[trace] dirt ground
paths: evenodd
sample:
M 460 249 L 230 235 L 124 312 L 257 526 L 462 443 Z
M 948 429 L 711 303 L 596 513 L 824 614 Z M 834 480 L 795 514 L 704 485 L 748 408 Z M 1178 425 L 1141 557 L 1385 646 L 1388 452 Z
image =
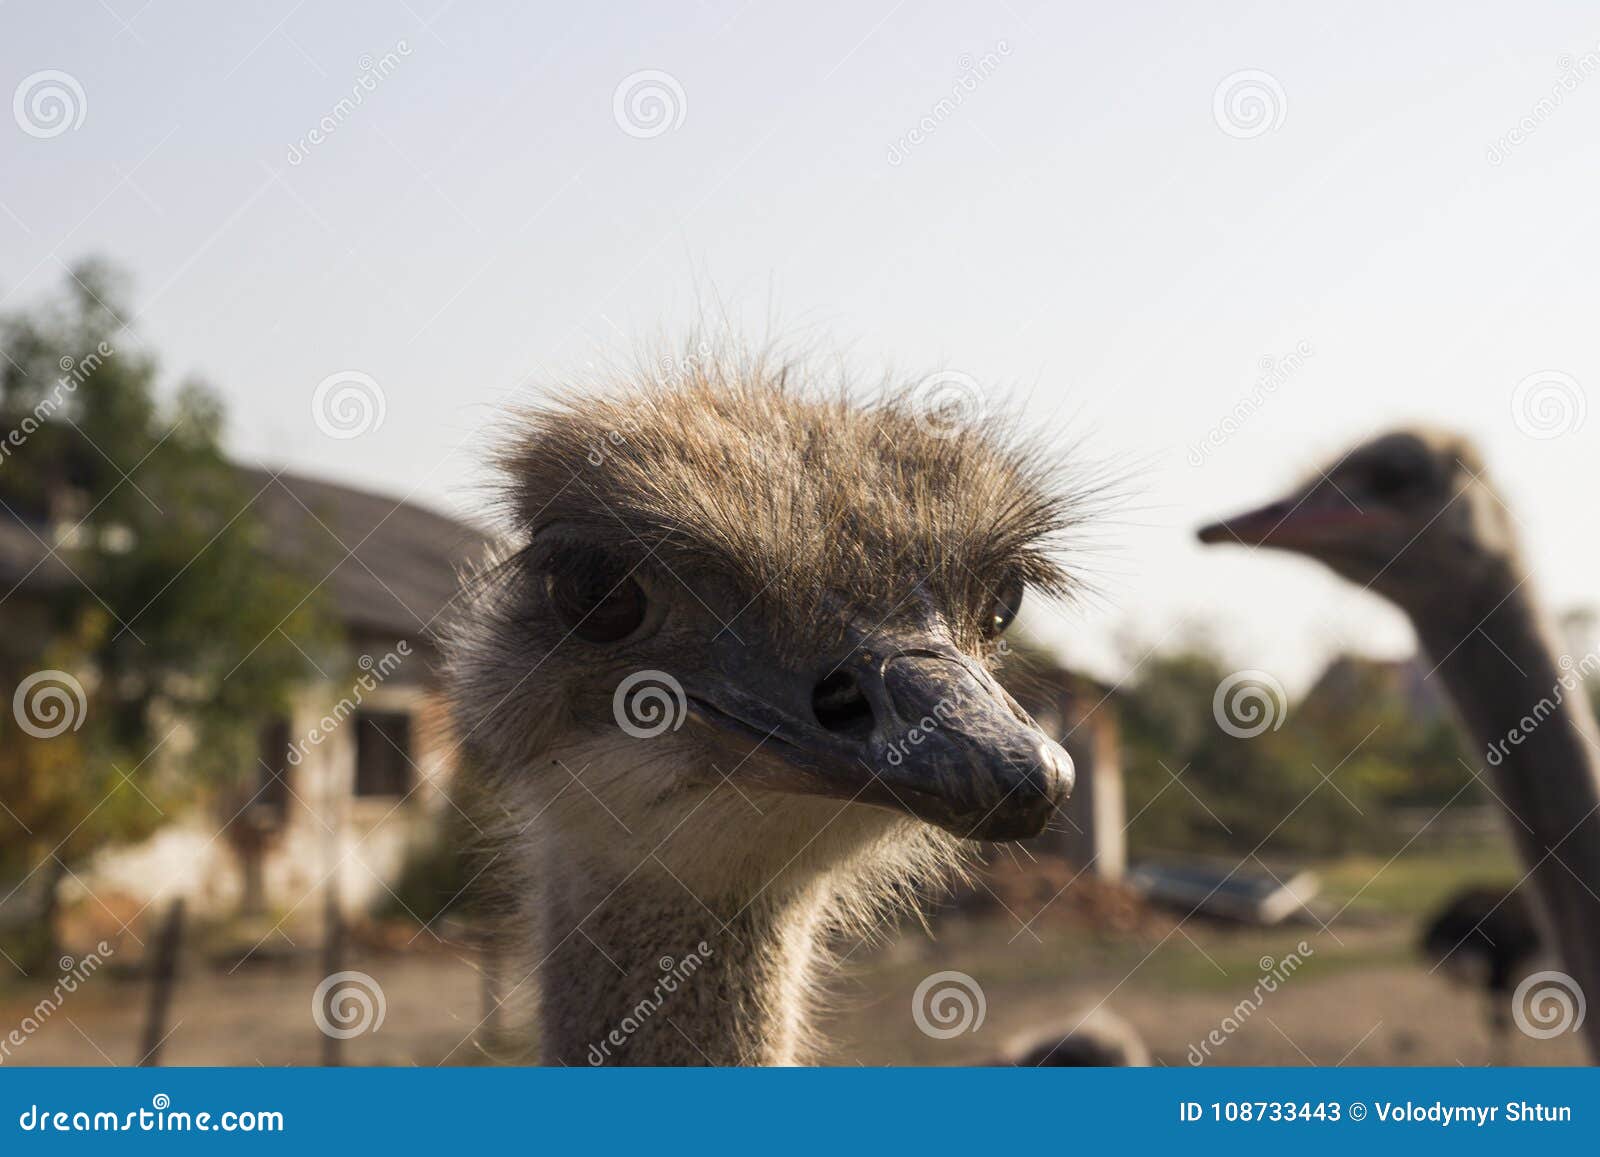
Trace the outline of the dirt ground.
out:
M 1084 1012 L 1101 1004 L 1136 1027 L 1159 1064 L 1185 1065 L 1213 1029 L 1225 1037 L 1202 1061 L 1222 1065 L 1483 1065 L 1492 1059 L 1483 999 L 1424 969 L 1411 955 L 1412 921 L 1382 912 L 1338 921 L 1327 932 L 1313 924 L 1262 931 L 1191 922 L 1111 937 L 1059 926 L 1031 931 L 1008 915 L 937 922 L 935 940 L 914 927 L 881 946 L 843 945 L 846 962 L 832 980 L 833 1002 L 822 1027 L 831 1041 L 828 1063 L 851 1065 L 983 1063 L 997 1057 L 1009 1042 L 1072 1026 Z M 198 962 L 187 965 L 172 1010 L 161 1062 L 172 1065 L 307 1065 L 319 1063 L 324 1039 L 312 1020 L 312 995 L 323 974 L 313 953 L 236 969 Z M 343 1062 L 355 1065 L 471 1065 L 516 1058 L 495 1045 L 478 960 L 469 949 L 421 940 L 408 951 L 354 951 L 346 965 L 376 979 L 385 997 L 382 1026 L 344 1042 Z M 130 1064 L 139 1058 L 146 983 L 106 972 L 82 986 L 2 1060 L 9 1065 Z M 919 982 L 940 970 L 960 970 L 981 993 L 985 1016 L 977 1028 L 941 1040 L 920 1031 L 911 1006 Z M 1584 1063 L 1577 1035 L 1537 1041 L 1514 1031 L 1508 1063 L 1532 1065 Z M 1303 940 L 1303 964 L 1243 1016 L 1236 1016 L 1266 968 L 1276 968 Z M 43 992 L 30 986 L 0 992 L 0 1030 L 23 1024 Z
M 1406 959 L 1398 929 L 1342 929 L 1342 945 L 1314 927 L 1249 933 L 1190 926 L 1163 940 L 1070 948 L 1018 938 L 1001 958 L 973 929 L 971 943 L 946 954 L 911 940 L 872 957 L 870 969 L 846 987 L 831 1029 L 834 1064 L 983 1064 L 1025 1043 L 1057 1038 L 1092 1010 L 1106 1009 L 1135 1027 L 1158 1065 L 1566 1065 L 1587 1063 L 1580 1038 L 1574 1034 L 1539 1041 L 1512 1030 L 1498 1057 L 1492 1052 L 1485 999 Z M 917 983 L 935 967 L 966 972 L 985 990 L 986 1014 L 980 1029 L 943 1040 L 919 1030 L 911 1011 Z M 1303 940 L 1311 950 L 1302 966 L 1244 1011 L 1239 1004 L 1256 996 L 1266 962 L 1274 970 Z M 1214 1030 L 1224 1043 L 1208 1043 Z

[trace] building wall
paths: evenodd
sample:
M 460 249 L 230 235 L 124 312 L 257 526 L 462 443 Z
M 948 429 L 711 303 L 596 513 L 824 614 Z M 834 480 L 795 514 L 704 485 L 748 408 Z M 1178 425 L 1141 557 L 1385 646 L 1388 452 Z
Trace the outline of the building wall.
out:
M 1077 866 L 1089 865 L 1090 873 L 1107 881 L 1121 881 L 1127 869 L 1126 814 L 1120 743 L 1120 729 L 1113 704 L 1099 687 L 1065 671 L 1057 671 L 1042 682 L 1049 688 L 1025 699 L 1025 704 L 1046 732 L 1061 741 L 1074 761 L 1077 782 L 1057 827 L 1065 829 L 1046 836 L 1053 848 Z
M 288 722 L 290 745 L 299 757 L 288 764 L 286 803 L 279 821 L 257 823 L 261 844 L 260 868 L 265 914 L 290 926 L 321 919 L 324 882 L 334 880 L 346 915 L 358 916 L 384 901 L 412 846 L 428 834 L 431 819 L 447 802 L 451 750 L 437 721 L 443 713 L 438 696 L 421 677 L 394 677 L 369 690 L 332 682 L 307 687 L 297 698 Z M 196 807 L 137 845 L 107 849 L 65 883 L 64 901 L 78 904 L 90 918 L 97 912 L 124 921 L 132 910 L 150 920 L 173 898 L 184 897 L 192 915 L 224 916 L 239 912 L 246 893 L 245 857 L 222 809 Z M 407 796 L 355 796 L 359 717 L 335 707 L 343 702 L 360 711 L 401 712 L 411 717 L 412 790 Z M 247 809 L 234 822 L 246 824 L 261 820 Z

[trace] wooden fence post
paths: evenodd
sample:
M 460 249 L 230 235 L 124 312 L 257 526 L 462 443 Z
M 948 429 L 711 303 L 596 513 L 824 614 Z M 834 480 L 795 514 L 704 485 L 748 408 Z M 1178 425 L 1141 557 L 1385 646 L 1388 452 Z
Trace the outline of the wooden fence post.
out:
M 184 898 L 178 897 L 170 905 L 152 951 L 150 994 L 139 1067 L 159 1067 L 161 1052 L 167 1036 L 166 1024 L 176 984 L 183 932 L 185 905 Z

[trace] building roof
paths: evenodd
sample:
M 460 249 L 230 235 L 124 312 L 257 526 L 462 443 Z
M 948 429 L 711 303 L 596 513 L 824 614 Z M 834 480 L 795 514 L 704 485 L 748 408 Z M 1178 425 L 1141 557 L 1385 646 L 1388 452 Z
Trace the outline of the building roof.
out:
M 255 497 L 251 506 L 265 522 L 274 551 L 318 580 L 347 631 L 416 638 L 432 632 L 458 590 L 458 568 L 481 550 L 489 537 L 477 528 L 413 503 L 291 473 L 239 466 L 241 481 Z M 0 508 L 0 597 L 17 590 L 41 592 L 76 583 L 68 564 L 46 546 L 57 538 L 48 519 L 31 519 L 26 512 Z
M 1371 698 L 1372 680 L 1398 702 L 1402 703 L 1412 717 L 1429 722 L 1448 715 L 1450 708 L 1440 683 L 1429 679 L 1430 673 L 1416 657 L 1402 660 L 1381 660 L 1343 652 L 1331 660 L 1306 694 L 1305 699 L 1327 697 L 1336 703 L 1347 703 L 1360 698 Z
M 416 638 L 432 631 L 457 594 L 459 568 L 481 550 L 490 537 L 477 528 L 414 503 L 300 475 L 246 467 L 240 473 L 256 498 L 255 506 L 288 559 L 304 563 L 319 576 L 329 575 L 321 589 L 331 594 L 335 610 L 347 629 Z

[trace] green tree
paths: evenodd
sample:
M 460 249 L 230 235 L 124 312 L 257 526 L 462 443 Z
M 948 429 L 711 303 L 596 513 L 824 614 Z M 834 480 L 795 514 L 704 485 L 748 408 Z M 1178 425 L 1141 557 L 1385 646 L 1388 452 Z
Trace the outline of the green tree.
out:
M 257 727 L 311 670 L 306 656 L 325 652 L 332 635 L 325 605 L 310 593 L 317 578 L 275 557 L 246 485 L 221 452 L 222 406 L 213 393 L 192 382 L 163 395 L 155 358 L 139 350 L 126 326 L 122 280 L 103 264 L 76 267 L 60 299 L 0 319 L 0 533 L 9 556 L 0 614 L 0 680 L 10 705 L 25 681 L 49 672 L 0 717 L 0 825 L 0 896 L 40 896 L 46 912 L 20 949 L 36 967 L 54 958 L 49 917 L 57 880 L 78 860 L 113 841 L 139 838 L 166 820 L 174 805 L 201 801 L 255 773 Z
M 1480 797 L 1458 790 L 1471 778 L 1449 718 L 1422 713 L 1402 695 L 1389 671 L 1379 665 L 1351 662 L 1336 686 L 1320 685 L 1298 703 L 1264 697 L 1258 705 L 1278 723 L 1253 734 L 1234 734 L 1220 725 L 1214 710 L 1214 697 L 1233 672 L 1204 639 L 1147 660 L 1119 699 L 1132 849 L 1143 856 L 1173 851 L 1273 855 L 1324 855 L 1387 847 L 1395 841 L 1394 809 L 1401 806 L 1442 806 L 1453 798 L 1472 803 Z M 1234 715 L 1235 730 L 1254 730 L 1252 718 Z

